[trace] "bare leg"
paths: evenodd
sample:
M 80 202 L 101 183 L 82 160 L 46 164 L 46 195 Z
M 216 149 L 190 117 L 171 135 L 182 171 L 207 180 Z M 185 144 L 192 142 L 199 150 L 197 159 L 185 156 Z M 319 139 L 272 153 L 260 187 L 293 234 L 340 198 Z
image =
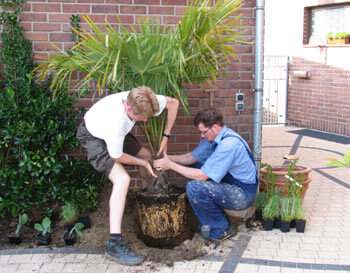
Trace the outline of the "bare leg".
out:
M 122 219 L 124 211 L 126 198 L 130 182 L 130 177 L 122 165 L 118 163 L 115 163 L 110 173 L 109 178 L 113 185 L 113 187 L 109 202 L 109 207 L 110 211 L 109 215 L 110 219 L 110 233 L 121 233 L 121 229 Z
M 152 158 L 151 153 L 149 150 L 144 147 L 142 147 L 140 151 L 137 153 L 136 157 L 146 160 L 149 162 L 151 162 Z M 144 167 L 139 167 L 139 170 L 141 178 L 147 181 L 148 180 L 152 177 L 151 176 Z

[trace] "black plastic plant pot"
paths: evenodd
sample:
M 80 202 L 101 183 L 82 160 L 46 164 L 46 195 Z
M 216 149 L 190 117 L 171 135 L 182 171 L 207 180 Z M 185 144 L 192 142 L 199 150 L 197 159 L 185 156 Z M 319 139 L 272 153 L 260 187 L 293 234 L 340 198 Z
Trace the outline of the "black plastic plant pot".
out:
M 287 233 L 285 232 L 290 232 L 290 230 L 291 222 L 282 221 L 281 228 L 280 227 L 281 232 Z
M 274 219 L 273 226 L 274 229 L 280 229 L 282 224 L 281 219 L 279 217 L 275 217 Z
M 296 221 L 294 218 L 291 222 L 290 227 L 291 228 L 296 228 Z
M 48 245 L 51 241 L 51 233 L 47 233 L 44 235 L 43 236 L 42 232 L 39 232 L 37 236 L 37 244 L 40 245 Z
M 304 220 L 296 220 L 296 232 L 300 233 L 304 233 L 305 231 L 306 221 Z
M 67 224 L 66 226 L 65 224 L 66 231 L 69 233 L 74 226 L 76 224 Z
M 91 224 L 90 219 L 88 215 L 83 216 L 79 217 L 77 222 L 84 224 L 84 227 L 81 229 L 83 230 L 87 229 L 91 227 Z
M 262 210 L 255 209 L 257 210 L 255 210 L 254 219 L 257 220 L 262 221 L 263 220 L 262 217 Z
M 274 221 L 272 220 L 270 220 L 264 219 L 263 223 L 264 229 L 265 231 L 269 231 L 272 230 Z
M 66 232 L 64 235 L 64 240 L 66 245 L 74 245 L 76 243 L 77 235 L 76 233 L 72 233 L 70 237 L 69 235 L 69 232 Z
M 20 244 L 22 241 L 21 235 L 19 234 L 17 234 L 16 236 L 15 231 L 11 231 L 8 235 L 8 240 L 10 244 Z

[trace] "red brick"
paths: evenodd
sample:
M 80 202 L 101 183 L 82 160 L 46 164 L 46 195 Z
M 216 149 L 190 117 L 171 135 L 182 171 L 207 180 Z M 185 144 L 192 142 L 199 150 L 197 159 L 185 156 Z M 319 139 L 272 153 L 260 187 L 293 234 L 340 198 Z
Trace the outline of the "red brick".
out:
M 57 49 L 55 47 L 48 43 L 34 43 L 34 50 L 37 51 L 55 51 L 56 53 Z M 62 43 L 54 43 L 57 47 L 62 49 Z
M 113 15 L 107 15 L 107 21 L 110 23 L 119 23 L 119 21 L 120 20 L 121 23 L 128 24 L 134 24 L 134 16 L 132 15 L 117 15 L 119 16 Z M 117 19 L 119 18 L 119 20 Z
M 59 4 L 53 4 L 41 3 L 39 4 L 33 4 L 32 7 L 33 11 L 36 12 L 61 12 L 61 5 Z
M 174 8 L 172 7 L 149 7 L 149 14 L 160 14 L 165 15 L 163 14 L 173 15 L 174 13 Z
M 165 23 L 172 24 L 177 24 L 181 21 L 182 17 L 178 16 L 164 16 L 163 19 L 164 23 L 167 22 Z
M 146 14 L 146 6 L 121 6 L 120 9 L 120 13 L 125 14 Z
M 158 5 L 160 4 L 160 0 L 134 0 L 134 4 L 141 4 L 154 5 Z
M 55 41 L 64 42 L 66 41 L 69 42 L 71 41 L 71 34 L 65 33 L 51 33 L 50 36 L 50 41 L 57 42 Z
M 46 33 L 37 33 L 29 32 L 25 32 L 24 35 L 25 38 L 30 40 L 33 41 L 47 41 L 48 39 L 48 34 Z
M 46 22 L 47 20 L 47 16 L 46 14 L 34 13 L 24 13 L 20 15 L 20 17 L 21 21 L 36 22 Z
M 108 3 L 115 4 L 132 4 L 132 0 L 116 0 L 118 1 L 114 0 L 105 0 L 105 3 L 110 4 Z
M 49 14 L 49 21 L 52 22 L 70 22 L 70 20 L 71 14 Z
M 90 13 L 90 5 L 76 4 L 63 4 L 63 12 L 68 13 Z
M 89 3 L 93 4 L 100 3 L 104 3 L 104 0 L 77 0 L 77 3 Z
M 186 6 L 187 2 L 186 4 L 186 0 L 162 0 L 162 4 L 165 5 L 182 5 Z
M 27 23 L 21 22 L 20 24 L 23 28 L 25 31 L 32 31 L 32 23 Z
M 48 23 L 35 23 L 37 24 L 33 24 L 33 31 L 45 31 L 49 32 L 54 31 L 59 31 L 61 30 L 61 26 L 60 24 Z
M 31 7 L 32 7 L 31 3 L 24 3 L 22 7 L 22 11 L 24 12 L 27 11 L 31 11 Z
M 175 14 L 178 15 L 184 15 L 186 10 L 186 7 L 176 7 L 176 10 Z
M 95 13 L 119 13 L 118 8 L 118 6 L 114 5 L 93 5 L 92 8 L 92 12 Z

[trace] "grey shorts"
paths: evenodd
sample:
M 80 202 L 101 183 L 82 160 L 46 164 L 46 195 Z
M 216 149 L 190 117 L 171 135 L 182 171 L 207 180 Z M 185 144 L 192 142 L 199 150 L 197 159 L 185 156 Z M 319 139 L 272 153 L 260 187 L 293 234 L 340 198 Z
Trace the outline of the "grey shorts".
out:
M 85 125 L 84 121 L 79 125 L 76 136 L 79 140 L 82 147 L 86 150 L 87 154 L 87 158 L 90 162 L 93 167 L 98 171 L 105 174 L 108 177 L 112 168 L 113 168 L 114 162 L 109 155 L 105 141 L 94 136 L 90 134 Z M 131 155 L 135 157 L 142 147 L 137 141 L 133 135 L 129 133 L 125 137 L 123 147 L 123 152 Z

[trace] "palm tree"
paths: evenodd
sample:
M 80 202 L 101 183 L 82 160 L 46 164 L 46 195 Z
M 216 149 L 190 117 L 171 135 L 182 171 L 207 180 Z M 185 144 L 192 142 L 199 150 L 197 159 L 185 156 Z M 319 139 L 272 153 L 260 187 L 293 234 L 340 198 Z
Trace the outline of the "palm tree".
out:
M 186 113 L 188 113 L 188 103 L 183 88 L 183 82 L 195 83 L 216 82 L 219 77 L 224 76 L 223 69 L 232 59 L 237 57 L 234 44 L 245 43 L 242 26 L 239 22 L 242 15 L 234 16 L 241 6 L 243 0 L 217 0 L 214 6 L 210 0 L 193 0 L 193 2 L 188 6 L 182 19 L 175 27 L 160 24 L 159 20 L 155 21 L 146 19 L 138 22 L 138 30 L 131 26 L 127 28 L 121 25 L 119 31 L 107 22 L 104 26 L 104 32 L 87 16 L 83 17 L 93 31 L 77 31 L 81 39 L 70 51 L 66 52 L 59 49 L 59 53 L 51 54 L 46 62 L 42 63 L 35 69 L 39 71 L 39 77 L 44 78 L 55 71 L 51 87 L 59 91 L 66 84 L 70 85 L 73 72 L 80 71 L 84 74 L 78 82 L 77 89 L 81 91 L 88 87 L 91 82 L 95 82 L 100 94 L 102 90 L 106 88 L 113 92 L 117 92 L 121 90 L 129 90 L 136 86 L 143 85 L 151 87 L 156 93 L 174 97 L 180 100 Z M 165 121 L 165 114 L 157 118 L 149 119 L 148 126 L 144 126 L 144 130 L 153 154 L 160 143 Z

